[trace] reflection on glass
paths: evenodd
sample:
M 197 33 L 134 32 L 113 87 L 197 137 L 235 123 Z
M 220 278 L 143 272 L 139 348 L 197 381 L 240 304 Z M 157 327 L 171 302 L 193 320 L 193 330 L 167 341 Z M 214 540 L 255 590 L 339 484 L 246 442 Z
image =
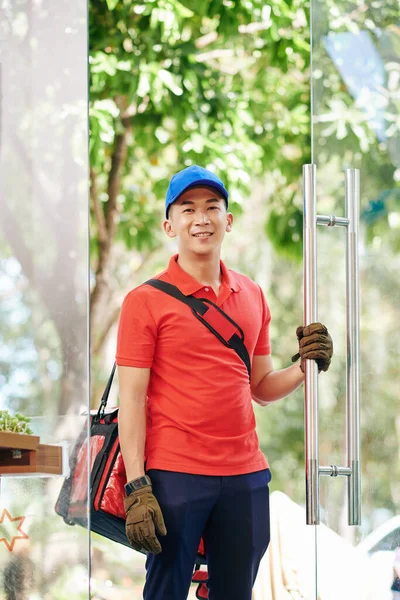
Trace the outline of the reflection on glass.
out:
M 318 591 L 321 597 L 329 597 L 393 600 L 398 518 L 400 514 L 399 472 L 396 460 L 400 448 L 398 405 L 399 372 L 397 359 L 400 349 L 398 340 L 400 287 L 398 275 L 400 242 L 399 165 L 400 156 L 399 131 L 400 40 L 398 22 L 398 4 L 390 1 L 361 5 L 355 2 L 323 2 L 313 0 L 312 94 L 313 98 L 313 160 L 318 166 L 318 213 L 342 216 L 344 212 L 344 169 L 350 167 L 361 169 L 360 293 L 361 303 L 361 426 L 362 526 L 349 528 L 346 521 L 347 514 L 346 481 L 321 478 L 321 512 L 325 526 L 318 529 Z M 320 231 L 318 253 L 321 317 L 334 332 L 335 363 L 327 376 L 320 380 L 320 444 L 322 464 L 340 464 L 346 451 L 344 442 L 345 422 L 345 314 L 343 269 L 344 259 L 344 236 L 335 231 Z M 322 546 L 327 527 L 344 548 L 339 553 Z M 337 567 L 341 577 L 329 577 L 329 564 Z
M 60 0 L 56 8 L 48 1 L 0 0 L 0 83 L 1 89 L 0 124 L 0 294 L 2 307 L 0 317 L 0 410 L 21 413 L 31 418 L 31 427 L 42 443 L 63 445 L 65 455 L 71 450 L 77 436 L 85 427 L 86 418 L 80 414 L 88 410 L 88 282 L 88 243 L 87 74 L 87 20 L 85 3 Z M 68 597 L 85 600 L 89 597 L 89 536 L 87 531 L 67 527 L 53 509 L 63 480 L 63 476 L 43 477 L 32 475 L 28 477 L 2 476 L 0 482 L 0 600 L 50 599 L 56 600 Z
M 348 32 L 340 33 L 333 33 L 324 37 L 323 42 L 327 52 L 340 74 L 343 81 L 354 100 L 355 107 L 359 108 L 366 113 L 366 118 L 370 126 L 376 134 L 378 139 L 383 142 L 386 138 L 384 110 L 386 106 L 386 101 L 382 91 L 385 81 L 385 75 L 384 64 L 374 45 L 369 32 L 364 31 L 357 34 Z M 352 57 L 351 61 L 347 60 L 350 55 Z

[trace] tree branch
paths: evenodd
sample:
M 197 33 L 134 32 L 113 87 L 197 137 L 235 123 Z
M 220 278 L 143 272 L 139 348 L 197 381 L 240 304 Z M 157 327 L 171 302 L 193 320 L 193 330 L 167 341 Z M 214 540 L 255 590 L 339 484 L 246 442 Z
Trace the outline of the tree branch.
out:
M 106 321 L 100 335 L 92 345 L 92 352 L 95 356 L 100 351 L 107 338 L 109 333 L 113 326 L 117 323 L 121 308 L 119 304 L 114 310 Z
M 92 343 L 91 353 L 95 355 L 100 352 L 109 334 L 111 329 L 118 319 L 121 307 L 121 301 L 114 297 L 107 286 L 107 289 L 110 293 L 110 297 L 107 299 L 102 298 L 98 306 L 98 321 L 102 326 L 95 329 L 100 331 L 98 337 L 93 336 L 91 337 Z M 130 279 L 134 280 L 137 275 L 146 265 L 154 255 L 154 253 L 159 247 L 147 252 L 144 256 L 140 255 L 142 259 L 140 263 L 131 273 Z M 116 279 L 118 290 L 123 290 L 126 285 L 126 281 L 120 281 Z M 117 302 L 117 305 L 113 309 L 109 307 Z M 101 307 L 103 307 L 104 311 L 100 311 Z M 117 277 L 114 271 L 113 272 L 114 276 Z M 110 316 L 108 316 L 111 310 L 112 311 Z M 105 295 L 105 290 L 103 292 Z
M 99 201 L 97 188 L 96 175 L 94 170 L 92 166 L 90 168 L 90 196 L 93 210 L 97 226 L 97 233 L 99 242 L 105 243 L 107 236 L 107 231 L 105 219 L 103 210 Z
M 116 136 L 114 152 L 112 158 L 111 167 L 108 180 L 108 201 L 106 205 L 106 214 L 105 216 L 106 224 L 109 240 L 112 241 L 114 237 L 116 228 L 116 221 L 115 216 L 118 211 L 117 204 L 117 200 L 120 189 L 121 174 L 122 168 L 125 162 L 127 151 L 127 127 L 124 131 Z
M 14 213 L 9 207 L 6 200 L 2 197 L 0 197 L 0 206 L 2 214 L 2 218 L 0 222 L 2 226 L 4 237 L 13 250 L 14 255 L 20 263 L 25 275 L 32 284 L 34 280 L 33 274 L 34 272 L 33 258 L 33 254 L 26 244 Z
M 97 326 L 99 310 L 102 300 L 109 290 L 107 271 L 110 260 L 111 250 L 115 235 L 117 224 L 117 218 L 118 211 L 117 200 L 120 189 L 122 173 L 126 158 L 127 152 L 127 136 L 130 125 L 130 119 L 123 119 L 124 131 L 115 137 L 114 151 L 112 156 L 107 188 L 108 196 L 108 200 L 105 206 L 105 215 L 103 212 L 102 207 L 98 201 L 98 197 L 96 185 L 94 185 L 92 202 L 96 202 L 95 216 L 99 229 L 99 256 L 95 276 L 96 283 L 91 293 L 90 312 L 91 336 L 93 331 Z

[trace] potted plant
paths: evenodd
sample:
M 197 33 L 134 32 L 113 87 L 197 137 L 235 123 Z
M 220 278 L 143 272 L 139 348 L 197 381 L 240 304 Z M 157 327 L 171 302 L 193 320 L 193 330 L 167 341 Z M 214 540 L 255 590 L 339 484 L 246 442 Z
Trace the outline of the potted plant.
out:
M 0 410 L 0 432 L 7 432 L 27 434 L 31 434 L 33 433 L 29 426 L 30 418 L 17 413 L 13 416 L 6 410 Z
M 17 413 L 13 416 L 6 410 L 0 410 L 0 475 L 12 475 L 32 473 L 62 474 L 62 447 L 58 445 L 41 444 L 39 436 L 34 435 L 30 427 L 30 418 Z

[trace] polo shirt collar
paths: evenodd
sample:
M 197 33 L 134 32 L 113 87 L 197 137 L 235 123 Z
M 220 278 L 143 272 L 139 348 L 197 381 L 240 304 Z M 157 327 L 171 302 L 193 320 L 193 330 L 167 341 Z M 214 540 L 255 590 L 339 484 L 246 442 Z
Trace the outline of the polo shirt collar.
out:
M 235 276 L 234 272 L 229 270 L 225 265 L 222 260 L 220 261 L 222 276 L 222 283 L 224 284 L 234 292 L 238 292 L 241 288 L 241 287 Z
M 167 270 L 167 272 L 173 284 L 185 295 L 191 295 L 203 288 L 205 286 L 183 270 L 177 262 L 178 254 L 171 257 Z M 228 270 L 222 260 L 220 261 L 222 277 L 222 284 L 231 290 L 237 292 L 241 289 L 240 285 L 232 271 Z

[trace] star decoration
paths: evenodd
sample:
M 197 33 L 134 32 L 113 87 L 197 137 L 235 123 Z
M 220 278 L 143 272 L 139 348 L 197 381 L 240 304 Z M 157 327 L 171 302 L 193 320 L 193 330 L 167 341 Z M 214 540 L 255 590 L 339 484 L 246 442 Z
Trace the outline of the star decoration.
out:
M 25 520 L 25 516 L 22 516 L 13 518 L 7 510 L 3 508 L 3 511 L 0 517 L 0 534 L 4 537 L 0 537 L 0 542 L 4 542 L 8 550 L 12 552 L 17 539 L 27 539 L 30 537 L 22 530 L 22 526 Z M 14 530 L 14 534 L 7 529 L 9 528 Z M 14 523 L 16 523 L 19 522 L 17 528 Z M 12 523 L 14 525 L 9 525 Z M 6 526 L 8 523 L 8 527 Z

